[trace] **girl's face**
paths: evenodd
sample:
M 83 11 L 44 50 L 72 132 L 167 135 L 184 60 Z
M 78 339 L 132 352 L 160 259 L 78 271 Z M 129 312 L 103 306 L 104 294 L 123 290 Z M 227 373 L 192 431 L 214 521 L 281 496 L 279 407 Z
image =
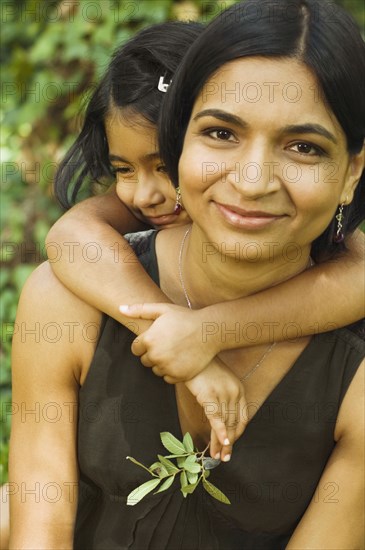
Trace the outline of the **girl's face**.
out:
M 305 65 L 293 59 L 270 59 L 254 57 L 238 59 L 223 66 L 204 86 L 195 103 L 187 130 L 179 166 L 179 180 L 185 206 L 193 219 L 202 230 L 205 239 L 232 254 L 239 242 L 240 247 L 247 245 L 246 254 L 248 258 L 250 244 L 255 259 L 268 258 L 291 247 L 308 250 L 311 242 L 325 230 L 333 218 L 339 204 L 351 202 L 356 182 L 360 176 L 364 161 L 362 154 L 351 159 L 346 148 L 346 138 L 334 115 L 321 99 L 316 79 Z
M 189 219 L 185 210 L 175 215 L 174 210 L 176 199 L 176 191 L 166 173 L 158 153 L 156 128 L 139 115 L 123 116 L 122 112 L 118 112 L 107 117 L 105 127 L 109 150 L 109 159 L 116 176 L 116 191 L 118 196 L 138 219 L 154 227 L 164 228 L 188 223 Z

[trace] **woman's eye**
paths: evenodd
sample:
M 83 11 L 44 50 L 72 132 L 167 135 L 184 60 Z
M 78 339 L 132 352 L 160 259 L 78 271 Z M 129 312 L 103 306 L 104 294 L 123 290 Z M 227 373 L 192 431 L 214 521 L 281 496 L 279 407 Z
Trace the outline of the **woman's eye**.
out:
M 290 149 L 299 154 L 307 156 L 321 156 L 325 155 L 324 151 L 319 147 L 313 144 L 305 142 L 301 142 L 290 146 Z
M 158 166 L 157 166 L 156 170 L 159 172 L 166 173 L 166 166 L 164 165 L 160 165 Z
M 216 140 L 223 141 L 233 142 L 237 142 L 237 140 L 233 133 L 230 130 L 222 128 L 212 128 L 205 130 L 203 133 Z

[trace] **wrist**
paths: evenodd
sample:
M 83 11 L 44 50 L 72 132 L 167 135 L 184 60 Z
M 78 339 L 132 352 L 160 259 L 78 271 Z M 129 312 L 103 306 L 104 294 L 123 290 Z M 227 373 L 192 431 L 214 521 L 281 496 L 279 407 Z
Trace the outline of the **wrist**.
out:
M 225 349 L 224 344 L 222 341 L 221 326 L 218 309 L 215 305 L 211 305 L 198 310 L 193 310 L 197 315 L 196 328 L 199 332 L 202 343 L 206 352 L 212 357 L 216 356 L 217 354 Z

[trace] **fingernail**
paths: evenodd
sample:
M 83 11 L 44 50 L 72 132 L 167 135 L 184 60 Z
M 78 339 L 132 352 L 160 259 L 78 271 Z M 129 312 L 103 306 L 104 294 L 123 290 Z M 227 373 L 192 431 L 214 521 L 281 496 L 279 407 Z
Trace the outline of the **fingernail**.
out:
M 120 312 L 125 313 L 127 313 L 129 309 L 129 306 L 127 305 L 120 305 L 119 308 Z
M 213 457 L 217 460 L 221 459 L 220 458 L 220 452 L 217 452 L 215 456 Z
M 223 458 L 223 462 L 229 462 L 231 458 L 231 456 L 232 455 L 228 454 Z
M 224 444 L 225 446 L 230 445 L 230 442 L 228 438 L 227 437 L 224 441 Z

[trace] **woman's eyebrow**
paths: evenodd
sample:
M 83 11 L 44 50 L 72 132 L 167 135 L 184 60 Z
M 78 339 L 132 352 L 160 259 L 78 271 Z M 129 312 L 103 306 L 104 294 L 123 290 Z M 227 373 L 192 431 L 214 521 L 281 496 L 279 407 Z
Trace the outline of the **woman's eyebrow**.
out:
M 208 109 L 201 111 L 194 116 L 193 120 L 196 121 L 203 117 L 214 117 L 225 122 L 229 123 L 234 124 L 242 128 L 247 128 L 247 123 L 239 117 L 225 111 L 218 109 Z
M 282 131 L 283 134 L 318 134 L 326 138 L 332 142 L 337 145 L 338 141 L 334 135 L 321 125 L 313 123 L 308 123 L 306 124 L 290 125 L 283 128 Z

